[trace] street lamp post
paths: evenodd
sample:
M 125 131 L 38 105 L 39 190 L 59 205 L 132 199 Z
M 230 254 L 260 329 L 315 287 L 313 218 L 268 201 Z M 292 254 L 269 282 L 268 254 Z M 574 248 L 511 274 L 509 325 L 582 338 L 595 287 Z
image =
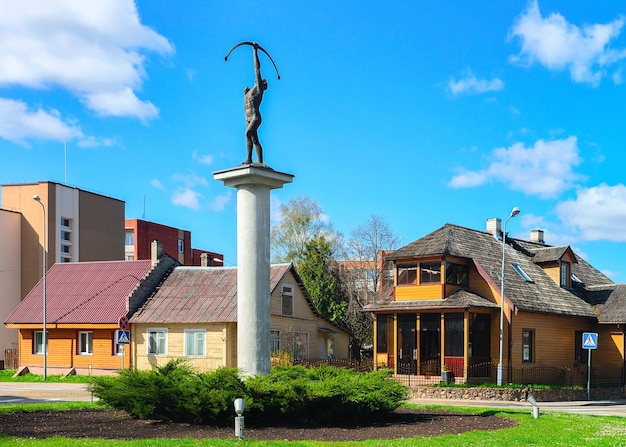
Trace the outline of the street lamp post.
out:
M 42 336 L 43 364 L 43 380 L 47 380 L 47 336 L 46 313 L 46 246 L 47 242 L 46 233 L 46 216 L 45 207 L 41 200 L 40 196 L 36 194 L 32 198 L 42 206 L 43 216 L 43 287 L 43 332 Z
M 501 291 L 500 320 L 499 356 L 499 361 L 497 371 L 497 385 L 502 387 L 503 383 L 504 370 L 503 359 L 503 347 L 504 313 L 504 301 L 505 273 L 505 255 L 506 227 L 510 219 L 516 216 L 520 213 L 520 209 L 518 207 L 514 207 L 505 222 L 502 232 L 502 258 L 501 281 Z

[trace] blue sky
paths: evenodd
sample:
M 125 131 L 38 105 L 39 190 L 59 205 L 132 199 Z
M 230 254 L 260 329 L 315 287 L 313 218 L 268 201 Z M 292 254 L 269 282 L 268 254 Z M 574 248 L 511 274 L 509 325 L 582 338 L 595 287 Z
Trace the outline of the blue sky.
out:
M 626 190 L 624 175 L 626 137 L 623 110 L 626 99 L 626 8 L 619 2 L 532 1 L 528 2 L 324 1 L 234 1 L 94 0 L 88 1 L 0 0 L 0 184 L 53 180 L 125 200 L 127 218 L 144 218 L 192 231 L 194 247 L 224 253 L 227 263 L 236 264 L 236 192 L 213 179 L 212 172 L 238 166 L 245 158 L 243 88 L 254 83 L 251 48 L 238 48 L 225 63 L 224 56 L 239 41 L 257 41 L 273 56 L 282 77 L 279 81 L 267 57 L 261 56 L 262 74 L 270 82 L 261 107 L 264 122 L 258 132 L 268 165 L 277 170 L 295 175 L 294 182 L 271 194 L 273 209 L 295 197 L 308 196 L 317 201 L 337 229 L 349 237 L 350 231 L 375 213 L 382 215 L 406 244 L 449 222 L 482 230 L 488 217 L 506 218 L 515 205 L 522 214 L 509 222 L 510 235 L 527 239 L 531 229 L 542 228 L 549 245 L 567 245 L 618 282 L 626 282 Z M 64 140 L 67 144 L 67 165 L 64 161 Z

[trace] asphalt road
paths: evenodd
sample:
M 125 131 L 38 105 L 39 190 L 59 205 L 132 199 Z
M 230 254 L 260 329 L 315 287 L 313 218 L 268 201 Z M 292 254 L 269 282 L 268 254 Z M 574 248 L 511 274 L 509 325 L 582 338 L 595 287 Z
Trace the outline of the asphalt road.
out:
M 87 389 L 87 385 L 75 383 L 38 383 L 16 382 L 0 382 L 0 404 L 13 403 L 28 403 L 58 401 L 81 401 L 90 402 L 95 399 Z M 540 413 L 552 411 L 566 412 L 604 416 L 615 416 L 626 417 L 626 399 L 610 401 L 583 401 L 561 402 L 538 402 Z M 531 413 L 532 407 L 528 402 L 518 402 L 479 400 L 451 399 L 410 399 L 409 402 L 421 405 L 439 405 L 506 409 L 527 410 Z

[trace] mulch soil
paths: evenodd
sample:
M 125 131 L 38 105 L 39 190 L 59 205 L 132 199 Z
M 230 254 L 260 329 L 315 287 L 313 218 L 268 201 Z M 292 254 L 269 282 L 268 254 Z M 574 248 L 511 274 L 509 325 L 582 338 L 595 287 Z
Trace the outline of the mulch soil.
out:
M 29 413 L 14 413 L 0 414 L 0 432 L 7 435 L 23 438 L 46 438 L 50 437 L 118 439 L 124 440 L 158 438 L 234 438 L 234 427 L 225 428 L 179 423 L 136 419 L 124 412 L 95 409 L 83 409 L 64 411 L 40 411 Z M 383 420 L 360 426 L 316 427 L 284 427 L 280 426 L 262 427 L 245 427 L 244 434 L 246 439 L 259 440 L 305 440 L 328 441 L 357 441 L 370 439 L 387 439 L 436 436 L 447 434 L 457 434 L 475 430 L 488 431 L 513 427 L 517 424 L 510 419 L 488 415 L 469 415 L 450 411 L 438 410 L 406 409 L 402 408 L 391 413 Z

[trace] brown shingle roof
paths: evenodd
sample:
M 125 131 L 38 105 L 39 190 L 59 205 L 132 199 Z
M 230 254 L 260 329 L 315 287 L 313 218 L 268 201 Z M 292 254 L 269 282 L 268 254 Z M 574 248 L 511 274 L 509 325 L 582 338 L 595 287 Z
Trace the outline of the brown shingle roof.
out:
M 126 299 L 134 290 L 143 278 L 147 276 L 151 270 L 151 261 L 114 261 L 63 263 L 54 264 L 46 274 L 46 323 L 71 324 L 75 323 L 88 324 L 108 324 L 117 323 L 120 317 L 127 314 Z M 13 312 L 6 319 L 6 324 L 18 324 L 41 323 L 43 312 L 43 281 L 40 280 Z
M 596 318 L 595 313 L 584 290 L 571 290 L 559 286 L 533 259 L 537 251 L 546 245 L 507 238 L 505 272 L 505 296 L 513 302 L 517 309 L 524 311 Z M 499 288 L 501 281 L 502 259 L 502 240 L 496 238 L 492 234 L 451 224 L 447 224 L 439 229 L 387 255 L 386 259 L 396 260 L 409 259 L 430 256 L 453 256 L 472 259 L 479 271 L 494 287 Z M 607 277 L 577 256 L 578 264 L 572 265 L 572 272 L 586 284 L 612 284 Z M 515 271 L 512 264 L 518 264 L 530 277 L 533 282 L 528 282 Z M 558 252 L 564 252 L 561 247 L 554 252 L 550 250 L 543 252 L 551 257 Z
M 156 292 L 131 319 L 131 323 L 192 323 L 237 322 L 237 269 L 233 267 L 176 267 Z M 290 264 L 271 265 L 270 272 L 270 291 L 274 290 L 289 269 L 294 267 Z
M 572 249 L 568 246 L 557 246 L 555 247 L 543 247 L 529 250 L 533 255 L 533 262 L 538 263 L 558 261 L 562 258 L 567 251 Z

